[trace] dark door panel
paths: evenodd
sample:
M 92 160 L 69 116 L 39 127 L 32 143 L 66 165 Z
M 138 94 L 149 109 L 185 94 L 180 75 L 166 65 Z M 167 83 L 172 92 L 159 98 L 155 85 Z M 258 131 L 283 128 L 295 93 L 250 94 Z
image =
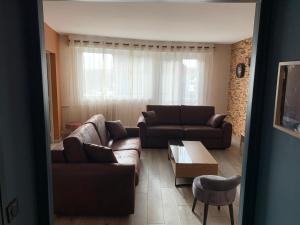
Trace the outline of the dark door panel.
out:
M 46 73 L 44 73 L 44 58 L 43 35 L 42 0 L 30 0 L 26 1 L 12 0 L 2 0 L 0 3 L 0 27 L 1 31 L 0 40 L 0 47 L 1 51 L 0 58 L 0 174 L 2 213 L 5 225 L 9 223 L 13 225 L 45 225 L 52 224 L 52 215 L 51 192 L 49 189 L 51 182 L 49 170 L 49 137 L 48 116 L 47 99 L 47 82 Z

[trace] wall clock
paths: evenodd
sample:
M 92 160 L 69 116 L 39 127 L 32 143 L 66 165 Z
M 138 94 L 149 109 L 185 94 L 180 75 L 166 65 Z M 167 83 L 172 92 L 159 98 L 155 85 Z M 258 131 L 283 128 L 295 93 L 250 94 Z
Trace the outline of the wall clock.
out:
M 239 79 L 240 78 L 244 77 L 245 73 L 245 69 L 246 67 L 244 63 L 239 63 L 236 68 L 236 75 Z

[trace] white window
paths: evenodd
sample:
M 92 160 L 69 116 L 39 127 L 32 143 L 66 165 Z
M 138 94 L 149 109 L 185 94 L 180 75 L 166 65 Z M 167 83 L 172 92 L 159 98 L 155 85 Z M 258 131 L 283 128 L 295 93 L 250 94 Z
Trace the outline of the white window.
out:
M 199 104 L 199 89 L 202 88 L 201 77 L 203 75 L 201 72 L 201 65 L 198 59 L 191 58 L 190 59 L 174 60 L 167 60 L 162 63 L 161 86 L 161 99 L 160 104 L 187 104 L 194 105 Z
M 104 81 L 106 80 L 106 75 L 110 75 L 112 73 L 113 65 L 113 56 L 110 54 L 96 53 L 84 52 L 82 55 L 83 78 L 84 84 L 84 96 L 87 97 L 96 97 L 109 95 L 108 87 L 107 86 Z
M 201 88 L 200 79 L 203 74 L 201 73 L 199 60 L 195 59 L 183 59 L 184 70 L 183 75 L 184 73 L 184 95 L 183 93 L 184 98 L 183 103 L 186 104 L 195 105 L 199 103 L 199 89 Z
M 80 73 L 82 86 L 83 100 L 119 100 L 134 101 L 141 100 L 157 104 L 201 104 L 200 100 L 203 87 L 203 81 L 204 77 L 203 70 L 204 63 L 195 57 L 184 57 L 185 54 L 169 52 L 148 52 L 128 50 L 115 50 L 97 51 L 92 49 L 91 51 L 83 51 L 81 54 L 82 65 L 79 66 L 82 72 Z

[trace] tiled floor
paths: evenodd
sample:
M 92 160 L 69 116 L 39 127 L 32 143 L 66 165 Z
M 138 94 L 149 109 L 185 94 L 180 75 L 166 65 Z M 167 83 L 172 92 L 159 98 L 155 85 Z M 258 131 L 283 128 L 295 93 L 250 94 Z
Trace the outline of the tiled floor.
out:
M 55 219 L 55 225 L 148 225 L 152 224 L 177 225 L 202 225 L 203 211 L 203 204 L 198 202 L 195 210 L 195 214 L 191 212 L 191 207 L 193 198 L 191 186 L 177 187 L 174 186 L 174 177 L 172 169 L 167 157 L 167 149 L 144 149 L 141 156 L 141 165 L 140 182 L 136 189 L 136 195 L 135 214 L 125 217 L 88 217 L 61 217 L 57 216 Z M 241 173 L 241 166 L 242 156 L 239 147 L 239 140 L 234 138 L 231 148 L 224 151 L 220 150 L 216 150 L 210 151 L 219 164 L 219 175 L 228 176 Z M 228 207 L 222 207 L 219 212 L 216 207 L 209 207 L 207 225 L 226 225 L 230 223 Z M 237 222 L 238 207 L 239 201 L 239 187 L 234 207 L 235 221 Z

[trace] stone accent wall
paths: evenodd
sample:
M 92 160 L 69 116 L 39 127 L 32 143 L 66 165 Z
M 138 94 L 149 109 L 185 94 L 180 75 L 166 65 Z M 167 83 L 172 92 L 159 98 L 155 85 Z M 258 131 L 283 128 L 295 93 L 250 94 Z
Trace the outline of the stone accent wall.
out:
M 247 107 L 248 98 L 249 76 L 249 70 L 250 68 L 248 64 L 248 58 L 251 57 L 252 43 L 252 38 L 249 38 L 236 43 L 232 44 L 231 54 L 230 79 L 229 84 L 228 99 L 228 113 L 227 120 L 232 123 L 233 127 L 233 133 L 239 136 L 245 132 L 245 127 Z M 236 66 L 240 63 L 245 63 L 246 69 L 245 76 L 242 78 L 236 78 Z

